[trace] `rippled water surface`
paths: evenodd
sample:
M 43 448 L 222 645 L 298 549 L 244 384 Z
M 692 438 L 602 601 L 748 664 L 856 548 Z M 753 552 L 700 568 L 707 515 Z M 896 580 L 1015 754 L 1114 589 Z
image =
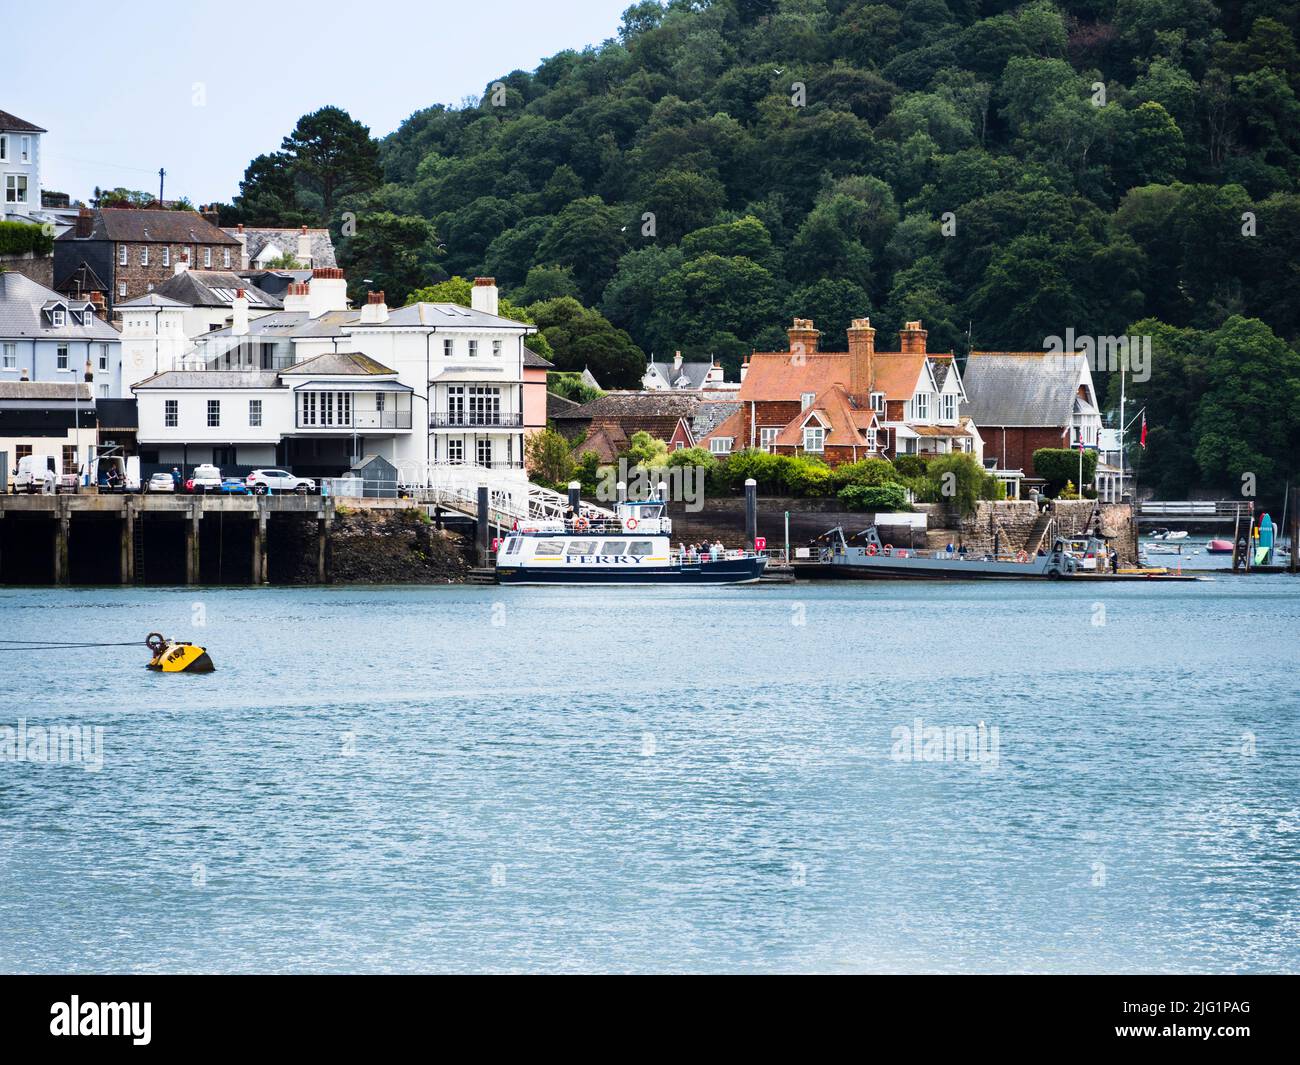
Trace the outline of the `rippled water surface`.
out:
M 0 590 L 0 638 L 125 641 L 155 629 L 209 646 L 219 671 L 207 676 L 148 674 L 144 648 L 0 653 L 0 731 L 64 724 L 103 728 L 103 767 L 0 761 L 0 969 L 11 971 L 815 970 L 820 971 L 1295 971 L 1300 953 L 1300 583 L 1285 577 L 1228 578 L 1188 585 L 803 585 L 714 590 L 437 588 Z M 997 728 L 997 760 L 901 760 L 894 730 L 924 725 Z

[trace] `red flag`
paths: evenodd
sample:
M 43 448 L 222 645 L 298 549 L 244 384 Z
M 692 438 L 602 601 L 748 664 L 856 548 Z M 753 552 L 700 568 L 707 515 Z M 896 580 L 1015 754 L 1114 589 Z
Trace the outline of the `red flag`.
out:
M 1139 445 L 1145 450 L 1147 437 L 1147 423 L 1145 415 L 1143 413 Z

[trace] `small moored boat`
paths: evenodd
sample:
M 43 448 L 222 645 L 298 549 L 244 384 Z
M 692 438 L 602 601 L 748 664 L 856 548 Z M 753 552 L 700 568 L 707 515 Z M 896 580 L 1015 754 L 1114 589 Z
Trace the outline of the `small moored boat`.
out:
M 817 562 L 805 564 L 822 575 L 862 578 L 977 579 L 1010 579 L 1061 578 L 1073 576 L 1081 570 L 1080 560 L 1072 555 L 1064 539 L 1057 539 L 1050 550 L 1035 555 L 1021 550 L 1013 556 L 976 555 L 962 551 L 934 551 L 896 548 L 882 541 L 874 525 L 853 537 L 861 546 L 849 541 L 842 527 L 834 527 L 820 538 L 830 542 L 819 549 Z

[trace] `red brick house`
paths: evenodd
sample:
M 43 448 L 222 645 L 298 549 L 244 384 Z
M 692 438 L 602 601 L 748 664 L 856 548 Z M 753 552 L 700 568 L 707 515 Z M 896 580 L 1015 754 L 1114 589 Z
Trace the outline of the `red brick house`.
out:
M 909 322 L 900 333 L 900 351 L 878 352 L 869 319 L 855 319 L 848 331 L 848 352 L 824 352 L 817 346 L 820 335 L 811 320 L 795 319 L 790 331 L 790 351 L 752 354 L 743 368 L 739 412 L 708 434 L 707 445 L 716 455 L 744 448 L 760 448 L 776 453 L 814 455 L 833 465 L 869 457 L 892 457 L 899 453 L 938 454 L 960 451 L 981 455 L 981 441 L 973 425 L 961 410 L 966 396 L 952 355 L 926 352 L 926 333 L 919 322 Z
M 1081 354 L 1064 355 L 1041 352 L 972 352 L 967 361 L 964 378 L 969 397 L 968 411 L 983 438 L 985 459 L 996 460 L 999 470 L 1020 470 L 1033 479 L 1039 476 L 1031 460 L 1035 449 L 1076 447 L 1081 439 L 1085 447 L 1098 447 L 1102 425 L 1094 384 L 1087 358 Z

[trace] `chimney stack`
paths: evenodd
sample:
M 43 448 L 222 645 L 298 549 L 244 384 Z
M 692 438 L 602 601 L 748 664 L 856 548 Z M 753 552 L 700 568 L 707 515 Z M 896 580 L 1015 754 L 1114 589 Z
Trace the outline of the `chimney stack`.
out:
M 900 332 L 900 349 L 903 354 L 926 354 L 926 340 L 928 332 L 921 328 L 921 321 L 911 321 L 906 323 L 904 328 Z
M 678 350 L 674 352 L 673 367 L 673 373 L 676 374 L 680 372 L 683 361 L 682 351 Z
M 23 367 L 20 372 L 20 381 L 26 382 L 30 381 L 30 375 L 29 368 Z
M 871 389 L 872 391 L 875 329 L 871 326 L 869 318 L 853 319 L 847 332 L 850 361 L 850 383 L 849 392 L 863 409 L 868 406 Z
M 380 324 L 388 320 L 388 310 L 385 300 L 385 291 L 368 291 L 366 304 L 361 308 L 360 319 L 360 324 Z
M 233 303 L 232 336 L 246 336 L 249 331 L 249 302 L 244 288 L 238 288 Z
M 311 239 L 306 225 L 302 225 L 297 240 L 297 247 L 296 258 L 301 268 L 312 268 Z
M 93 383 L 94 379 L 94 372 L 90 358 L 88 357 L 84 364 L 84 382 Z
M 328 312 L 347 310 L 348 306 L 346 282 L 343 271 L 338 268 L 317 268 L 312 270 L 312 277 L 308 287 L 308 297 L 307 310 L 310 318 L 315 319 Z
M 219 214 L 213 205 L 200 206 L 200 215 L 208 222 L 215 227 L 219 227 Z
M 471 298 L 471 305 L 474 310 L 493 315 L 498 315 L 499 299 L 499 292 L 494 278 L 488 277 L 479 277 L 474 280 Z
M 818 339 L 821 333 L 815 328 L 812 320 L 795 318 L 788 332 L 791 353 L 797 355 L 801 354 L 805 356 L 815 354 L 818 349 Z
M 249 269 L 249 263 L 247 245 L 247 237 L 244 231 L 244 223 L 238 223 L 235 236 L 240 245 L 240 269 L 245 270 Z
M 75 234 L 77 238 L 85 239 L 90 237 L 92 233 L 93 223 L 93 212 L 87 208 L 80 208 L 78 215 Z
M 742 384 L 744 383 L 749 367 L 749 358 L 745 357 L 739 372 L 739 379 Z
M 183 250 L 178 257 L 173 268 L 175 276 L 185 272 L 189 269 L 189 250 Z
M 283 298 L 283 307 L 284 311 L 304 312 L 308 310 L 308 297 L 309 285 L 304 282 L 290 282 Z

